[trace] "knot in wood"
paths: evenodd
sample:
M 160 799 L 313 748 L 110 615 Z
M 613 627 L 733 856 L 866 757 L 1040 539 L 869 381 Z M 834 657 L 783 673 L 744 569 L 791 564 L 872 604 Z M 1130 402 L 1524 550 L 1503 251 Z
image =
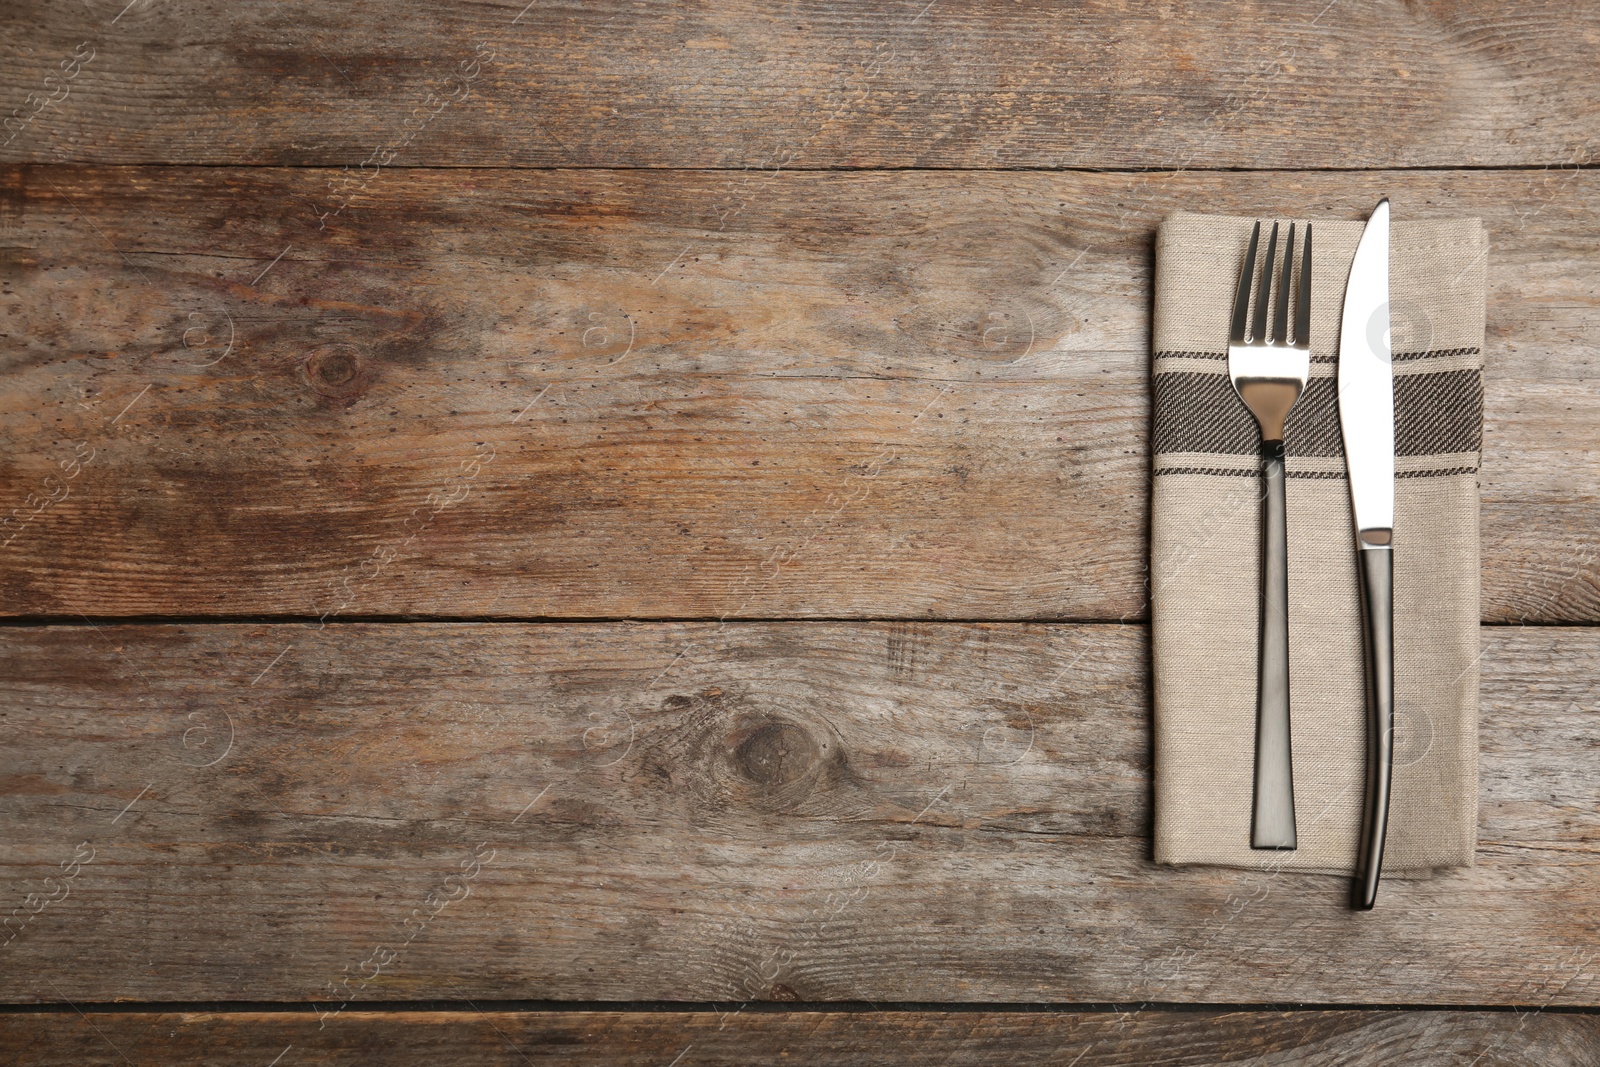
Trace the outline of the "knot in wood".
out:
M 735 748 L 737 766 L 746 777 L 762 786 L 781 787 L 803 778 L 815 768 L 822 754 L 822 748 L 807 731 L 790 722 L 768 722 L 754 728 Z
M 340 343 L 324 346 L 313 351 L 304 364 L 305 377 L 311 388 L 321 395 L 338 399 L 353 397 L 364 390 L 368 377 L 362 357 L 354 345 Z

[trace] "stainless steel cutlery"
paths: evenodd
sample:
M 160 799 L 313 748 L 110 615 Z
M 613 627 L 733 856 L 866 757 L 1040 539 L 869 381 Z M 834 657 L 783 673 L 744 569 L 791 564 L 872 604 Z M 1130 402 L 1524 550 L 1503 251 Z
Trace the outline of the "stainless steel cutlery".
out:
M 1387 829 L 1393 761 L 1394 709 L 1393 610 L 1393 551 L 1395 464 L 1394 396 L 1389 329 L 1389 201 L 1378 202 L 1360 238 L 1347 284 L 1340 329 L 1338 373 L 1338 408 L 1350 483 L 1362 607 L 1367 683 L 1367 768 L 1361 839 L 1352 903 L 1363 911 L 1375 905 Z
M 1296 845 L 1292 763 L 1288 629 L 1288 567 L 1284 432 L 1287 416 L 1302 394 L 1308 381 L 1312 235 L 1310 223 L 1306 225 L 1297 285 L 1293 272 L 1297 229 L 1290 223 L 1274 302 L 1274 265 L 1280 227 L 1273 223 L 1258 280 L 1255 269 L 1262 227 L 1255 223 L 1236 291 L 1228 353 L 1230 380 L 1259 425 L 1263 461 L 1263 537 L 1256 747 L 1251 846 L 1258 849 L 1294 849 Z M 1293 333 L 1288 332 L 1291 289 L 1294 295 Z M 1253 288 L 1255 292 L 1253 319 L 1249 315 Z
M 1259 426 L 1263 464 L 1263 538 L 1256 748 L 1251 846 L 1258 849 L 1294 849 L 1296 844 L 1290 712 L 1288 625 L 1288 569 L 1284 435 L 1286 419 L 1306 388 L 1310 371 L 1311 224 L 1305 226 L 1296 277 L 1296 226 L 1289 225 L 1280 268 L 1275 272 L 1280 224 L 1274 222 L 1262 251 L 1262 223 L 1254 224 L 1235 293 L 1228 351 L 1230 381 Z M 1393 557 L 1395 462 L 1394 394 L 1389 329 L 1389 201 L 1378 202 L 1359 240 L 1347 283 L 1340 324 L 1337 379 L 1338 413 L 1350 485 L 1359 583 L 1366 682 L 1366 773 L 1353 905 L 1362 910 L 1373 908 L 1381 875 L 1391 794 L 1394 728 Z

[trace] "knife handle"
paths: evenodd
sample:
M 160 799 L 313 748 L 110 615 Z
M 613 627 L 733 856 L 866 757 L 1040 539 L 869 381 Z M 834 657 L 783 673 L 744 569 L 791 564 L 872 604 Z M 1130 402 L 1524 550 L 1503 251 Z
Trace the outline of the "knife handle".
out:
M 1284 446 L 1282 441 L 1264 441 L 1263 560 L 1255 774 L 1251 848 L 1285 850 L 1297 848 L 1289 706 L 1288 569 Z
M 1393 660 L 1393 552 L 1389 546 L 1364 546 L 1357 552 L 1364 626 L 1369 720 L 1367 734 L 1367 770 L 1362 830 L 1352 902 L 1358 910 L 1370 910 L 1375 904 L 1385 843 L 1392 782 L 1394 719 Z

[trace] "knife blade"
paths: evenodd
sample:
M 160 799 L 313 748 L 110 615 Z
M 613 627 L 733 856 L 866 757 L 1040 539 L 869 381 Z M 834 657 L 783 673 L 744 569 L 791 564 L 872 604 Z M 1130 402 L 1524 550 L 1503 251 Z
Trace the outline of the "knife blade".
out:
M 1385 843 L 1392 781 L 1394 717 L 1393 668 L 1394 393 L 1389 328 L 1390 205 L 1385 197 L 1375 207 L 1360 238 L 1351 268 L 1342 311 L 1337 374 L 1339 415 L 1351 490 L 1363 624 L 1367 714 L 1367 761 L 1361 832 L 1352 905 L 1363 911 L 1375 905 Z

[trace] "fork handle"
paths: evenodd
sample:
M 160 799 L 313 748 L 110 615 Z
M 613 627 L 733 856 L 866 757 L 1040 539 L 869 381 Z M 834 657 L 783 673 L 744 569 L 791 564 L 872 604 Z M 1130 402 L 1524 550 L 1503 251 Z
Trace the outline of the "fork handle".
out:
M 1362 829 L 1352 903 L 1359 911 L 1373 908 L 1380 879 L 1390 802 L 1393 762 L 1394 706 L 1393 635 L 1393 555 L 1391 547 L 1363 545 L 1358 552 L 1367 680 L 1368 727 L 1367 734 L 1367 770 Z
M 1282 441 L 1264 441 L 1263 559 L 1257 730 L 1251 848 L 1286 850 L 1296 848 L 1289 699 L 1288 592 L 1288 564 L 1284 448 Z

